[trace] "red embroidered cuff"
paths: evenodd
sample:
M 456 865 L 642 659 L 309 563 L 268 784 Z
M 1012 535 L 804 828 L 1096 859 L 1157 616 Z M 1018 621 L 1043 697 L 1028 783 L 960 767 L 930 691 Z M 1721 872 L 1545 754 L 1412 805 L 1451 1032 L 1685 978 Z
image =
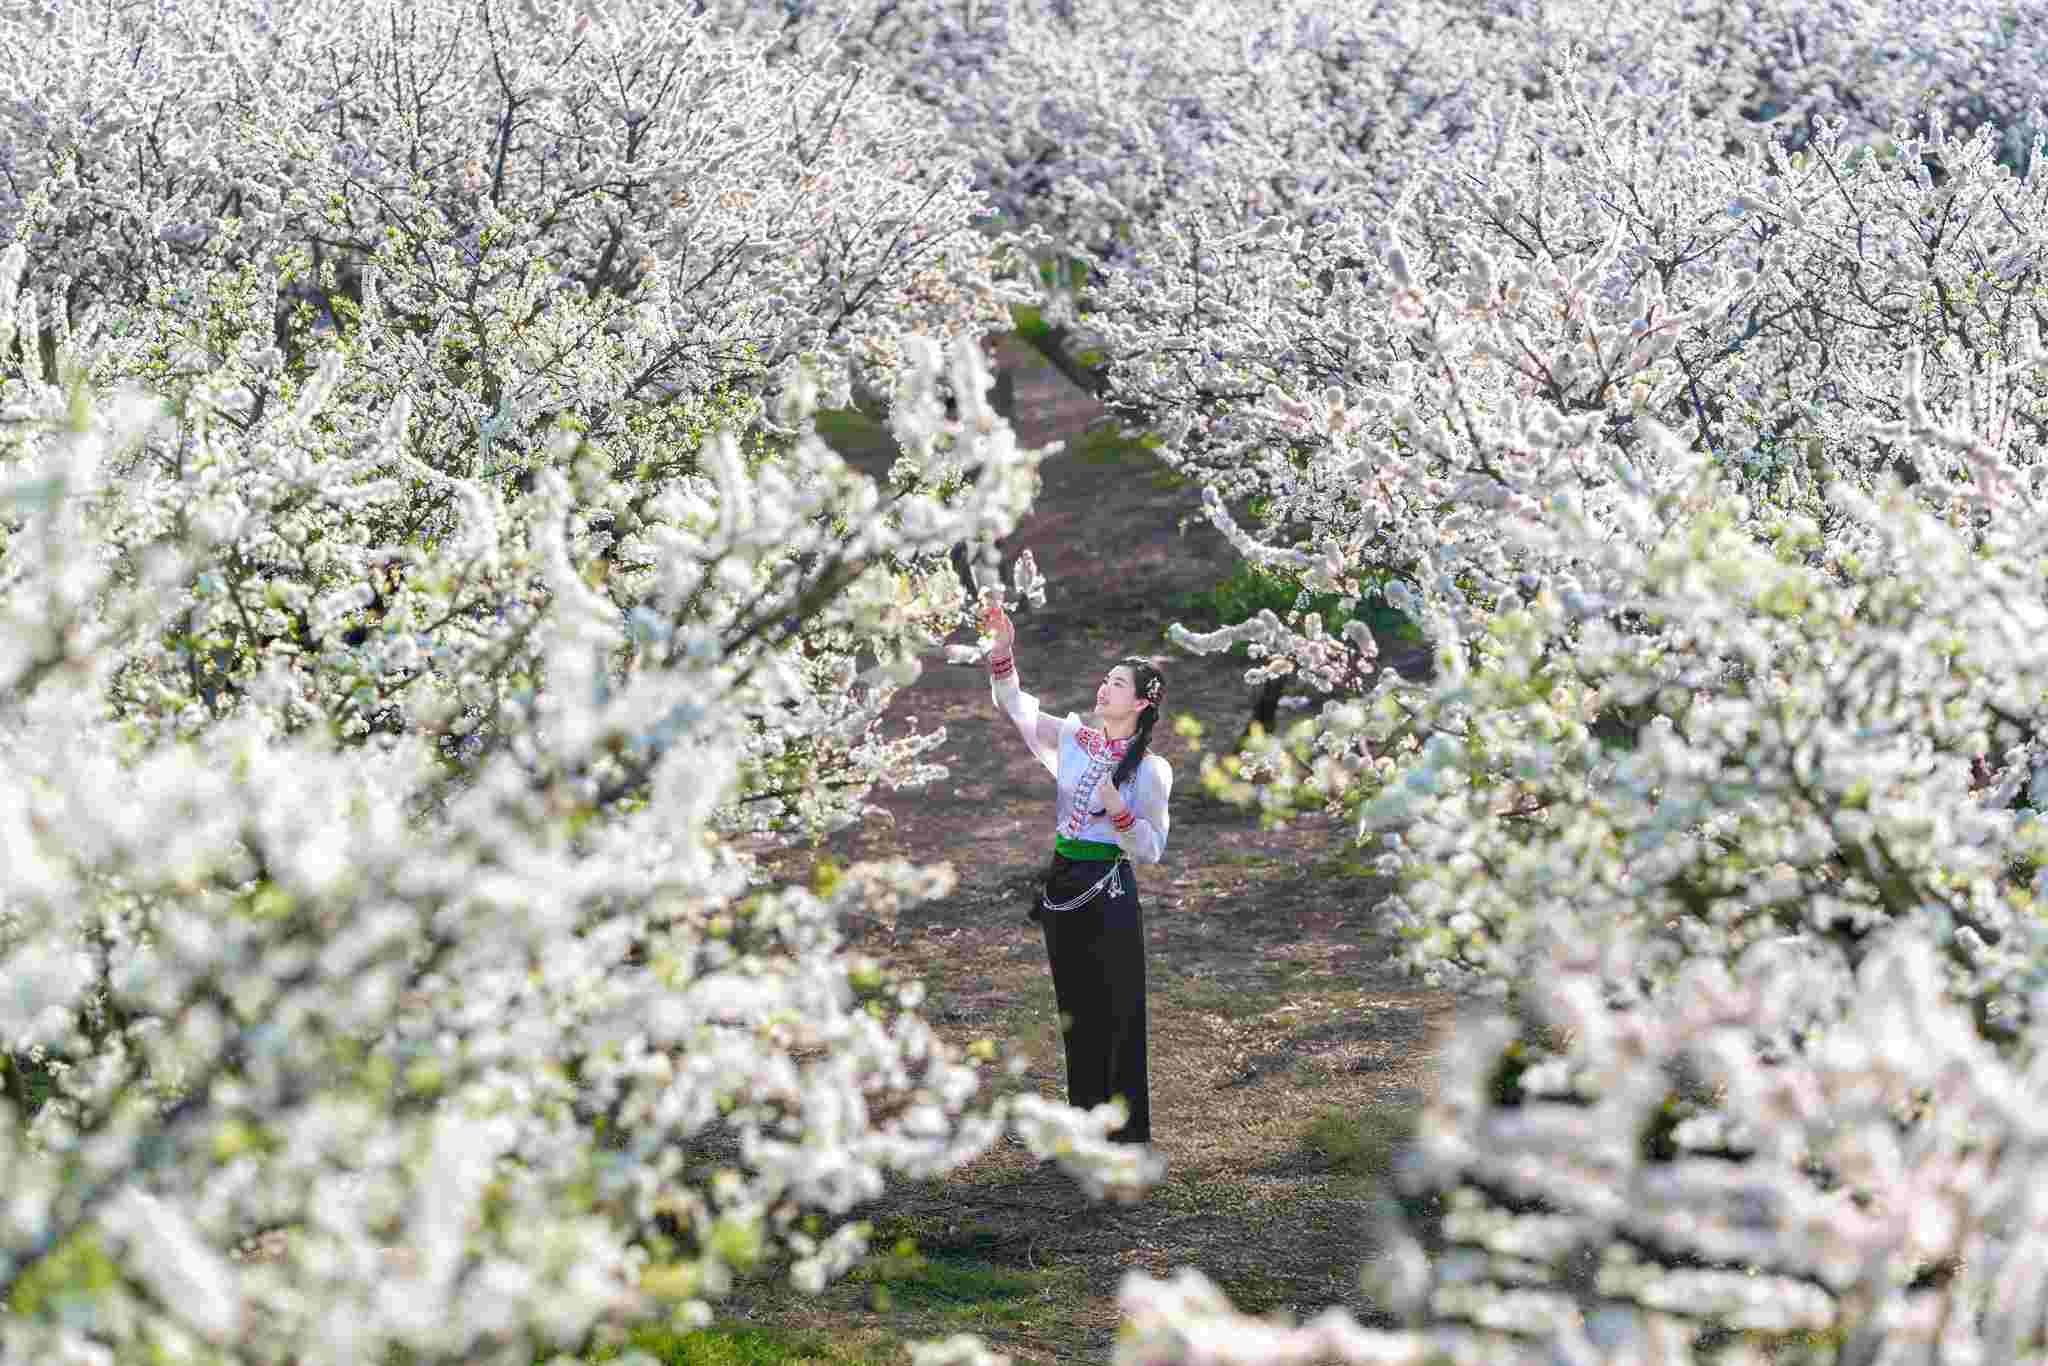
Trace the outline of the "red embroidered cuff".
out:
M 1006 678 L 1014 672 L 1014 659 L 1010 656 L 992 656 L 988 657 L 991 676 L 996 679 Z
M 1135 824 L 1136 820 L 1135 813 L 1127 808 L 1112 818 L 1112 824 L 1119 833 L 1130 830 Z

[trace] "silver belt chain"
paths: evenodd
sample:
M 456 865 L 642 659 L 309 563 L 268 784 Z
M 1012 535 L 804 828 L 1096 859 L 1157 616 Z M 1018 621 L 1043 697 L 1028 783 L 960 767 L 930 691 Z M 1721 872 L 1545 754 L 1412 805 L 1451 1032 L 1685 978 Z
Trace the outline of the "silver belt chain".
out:
M 1056 913 L 1072 910 L 1086 904 L 1106 888 L 1109 896 L 1113 899 L 1122 895 L 1123 890 L 1120 872 L 1123 863 L 1121 859 L 1112 862 L 1110 870 L 1078 896 L 1064 902 L 1054 903 L 1042 890 L 1040 899 L 1042 909 Z

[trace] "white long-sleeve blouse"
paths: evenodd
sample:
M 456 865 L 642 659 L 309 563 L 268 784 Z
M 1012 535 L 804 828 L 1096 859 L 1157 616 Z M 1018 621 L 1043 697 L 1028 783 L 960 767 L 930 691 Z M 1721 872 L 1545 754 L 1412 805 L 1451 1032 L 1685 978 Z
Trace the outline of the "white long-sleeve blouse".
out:
M 1165 758 L 1148 752 L 1133 775 L 1119 789 L 1126 807 L 1126 820 L 1117 823 L 1106 814 L 1091 815 L 1089 799 L 1105 774 L 1114 770 L 1129 742 L 1110 739 L 1071 712 L 1061 720 L 1041 714 L 1036 697 L 1023 691 L 1013 662 L 990 658 L 992 697 L 1016 726 L 1028 749 L 1056 780 L 1055 836 L 1117 844 L 1133 862 L 1156 863 L 1163 859 L 1169 827 L 1168 804 L 1172 780 L 1171 766 Z

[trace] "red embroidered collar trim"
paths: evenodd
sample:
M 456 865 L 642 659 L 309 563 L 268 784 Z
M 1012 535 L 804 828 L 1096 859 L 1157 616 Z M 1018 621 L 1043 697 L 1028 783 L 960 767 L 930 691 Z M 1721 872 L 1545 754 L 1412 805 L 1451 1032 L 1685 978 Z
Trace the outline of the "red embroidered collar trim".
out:
M 1105 736 L 1102 732 L 1083 726 L 1077 734 L 1078 741 L 1084 751 L 1095 757 L 1121 758 L 1130 746 L 1131 738 L 1112 739 Z

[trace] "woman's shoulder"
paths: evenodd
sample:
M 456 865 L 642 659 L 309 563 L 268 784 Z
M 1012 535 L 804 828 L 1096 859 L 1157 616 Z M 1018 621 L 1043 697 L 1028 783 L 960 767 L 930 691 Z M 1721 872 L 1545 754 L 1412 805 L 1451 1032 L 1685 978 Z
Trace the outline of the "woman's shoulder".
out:
M 1150 771 L 1154 777 L 1162 781 L 1170 781 L 1172 776 L 1172 767 L 1167 759 L 1156 753 L 1148 752 L 1141 762 L 1141 768 Z

